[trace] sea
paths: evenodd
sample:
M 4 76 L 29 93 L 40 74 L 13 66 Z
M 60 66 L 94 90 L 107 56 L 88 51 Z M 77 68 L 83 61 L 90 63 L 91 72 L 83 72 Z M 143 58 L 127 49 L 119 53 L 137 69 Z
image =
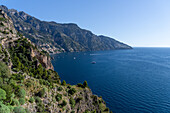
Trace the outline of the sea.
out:
M 170 113 L 170 48 L 135 48 L 127 50 L 114 50 L 100 51 L 84 52 L 64 53 L 52 55 L 55 59 L 52 61 L 55 71 L 57 71 L 61 78 L 61 81 L 64 80 L 68 83 L 74 85 L 78 83 L 82 83 L 86 80 L 94 95 L 102 96 L 105 101 L 107 106 L 111 110 L 116 113 Z

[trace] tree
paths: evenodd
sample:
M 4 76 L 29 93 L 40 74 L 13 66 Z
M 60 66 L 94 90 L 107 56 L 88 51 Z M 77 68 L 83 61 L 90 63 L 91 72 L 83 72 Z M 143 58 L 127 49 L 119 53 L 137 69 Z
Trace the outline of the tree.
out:
M 26 94 L 26 93 L 24 89 L 20 89 L 18 95 L 19 97 L 24 98 L 25 98 Z
M 21 105 L 25 104 L 25 99 L 24 98 L 20 98 L 19 101 L 19 102 Z
M 20 70 L 21 68 L 21 62 L 20 62 L 18 57 L 16 56 L 14 56 L 13 63 L 13 67 L 14 67 Z
M 10 113 L 10 108 L 9 110 L 8 106 L 4 105 L 1 101 L 0 103 L 0 113 Z
M 14 109 L 14 113 L 26 113 L 25 109 L 22 107 L 15 107 Z
M 56 96 L 56 101 L 58 101 L 62 100 L 62 95 L 58 93 Z
M 6 91 L 0 88 L 0 100 L 2 100 L 6 99 Z
M 32 96 L 29 100 L 30 104 L 31 103 L 35 102 L 34 96 L 33 98 Z
M 84 81 L 83 85 L 85 86 L 83 87 L 88 87 L 88 85 L 87 81 Z
M 8 66 L 1 62 L 0 63 L 0 77 L 2 77 L 4 81 L 5 78 L 9 78 L 10 76 L 10 71 L 8 67 Z
M 66 85 L 66 81 L 64 80 L 63 79 L 62 85 L 66 86 L 64 85 Z

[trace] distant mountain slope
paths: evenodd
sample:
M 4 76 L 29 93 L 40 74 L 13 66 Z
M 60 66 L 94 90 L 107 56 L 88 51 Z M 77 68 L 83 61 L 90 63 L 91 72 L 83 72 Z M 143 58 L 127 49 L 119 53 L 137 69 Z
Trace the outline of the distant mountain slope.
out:
M 105 50 L 124 49 L 131 49 L 131 47 L 125 44 L 108 37 L 102 36 L 98 36 L 87 30 L 85 30 L 80 28 L 75 24 L 69 23 L 71 24 L 60 24 L 55 22 L 51 22 L 41 21 L 38 19 L 29 15 L 24 12 L 23 11 L 19 12 L 18 11 L 13 9 L 9 9 L 1 4 L 0 9 L 4 10 L 12 20 L 16 29 L 22 33 L 27 37 L 33 42 L 42 48 L 43 50 L 54 53 L 59 52 L 63 52 L 86 51 Z

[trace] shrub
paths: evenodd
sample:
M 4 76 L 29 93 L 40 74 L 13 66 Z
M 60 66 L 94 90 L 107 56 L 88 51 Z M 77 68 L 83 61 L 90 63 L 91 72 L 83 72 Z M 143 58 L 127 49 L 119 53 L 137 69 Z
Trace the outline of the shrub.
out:
M 56 90 L 61 91 L 64 89 L 61 87 L 60 87 Z
M 9 78 L 10 76 L 10 71 L 8 67 L 8 66 L 1 62 L 0 63 L 0 77 L 5 78 Z
M 64 99 L 61 105 L 60 103 L 59 106 L 61 108 L 67 105 L 67 103 Z
M 65 86 L 66 85 L 66 81 L 64 80 L 63 79 L 62 85 Z
M 31 103 L 35 102 L 34 96 L 33 98 L 32 96 L 29 100 L 30 104 Z
M 88 87 L 88 85 L 87 81 L 84 81 L 83 85 L 85 86 L 83 87 Z
M 69 101 L 71 105 L 72 108 L 74 108 L 75 104 L 75 100 L 71 97 Z
M 69 85 L 70 86 L 66 87 L 70 89 L 72 87 Z
M 25 98 L 26 94 L 26 91 L 24 89 L 20 89 L 18 95 L 19 97 L 24 98 Z
M 25 109 L 22 107 L 15 107 L 14 109 L 14 113 L 26 113 Z
M 24 98 L 20 98 L 19 101 L 21 105 L 25 104 L 25 99 Z
M 18 100 L 16 99 L 12 99 L 12 105 L 14 105 L 18 106 L 20 104 Z
M 80 102 L 83 98 L 82 97 L 78 97 L 76 100 L 76 103 Z
M 10 108 L 9 110 L 8 106 L 4 105 L 1 101 L 0 103 L 0 113 L 10 113 Z
M 84 85 L 80 83 L 78 83 L 77 86 L 80 87 L 84 88 Z
M 109 108 L 105 108 L 104 112 L 105 111 L 109 111 Z
M 0 17 L 0 21 L 5 21 L 6 19 L 2 17 Z
M 76 92 L 76 89 L 75 88 L 72 88 L 67 92 L 72 95 Z
M 45 88 L 41 89 L 36 95 L 36 96 L 43 97 L 44 97 L 45 93 Z
M 0 88 L 0 100 L 2 100 L 6 99 L 6 91 L 4 91 L 4 90 Z
M 4 84 L 0 87 L 2 87 L 2 89 L 6 91 L 6 100 L 7 102 L 11 101 L 11 96 L 13 92 L 13 90 L 11 86 L 7 84 Z
M 35 97 L 35 102 L 38 103 L 42 103 L 42 99 L 41 101 L 40 97 Z
M 56 96 L 56 101 L 58 101 L 62 100 L 62 94 L 59 94 L 59 92 Z

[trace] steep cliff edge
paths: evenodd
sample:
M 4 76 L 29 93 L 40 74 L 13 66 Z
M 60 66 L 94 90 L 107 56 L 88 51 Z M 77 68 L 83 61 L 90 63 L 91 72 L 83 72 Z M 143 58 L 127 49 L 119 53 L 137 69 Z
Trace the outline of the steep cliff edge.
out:
M 69 52 L 89 51 L 104 50 L 126 49 L 128 49 L 133 48 L 126 44 L 120 42 L 112 38 L 104 36 L 98 36 L 92 33 L 92 32 L 81 28 L 77 25 L 72 23 L 66 24 L 61 24 L 54 22 L 50 22 L 42 21 L 36 18 L 29 15 L 22 11 L 18 12 L 17 10 L 13 9 L 9 9 L 1 4 L 0 9 L 4 10 L 12 20 L 16 29 L 20 32 L 22 33 L 34 43 L 40 47 L 44 50 L 50 53 Z
M 53 67 L 50 61 L 50 56 L 45 52 L 38 48 L 29 40 L 20 34 L 14 27 L 13 23 L 6 13 L 0 10 L 0 95 L 0 112 L 5 113 L 83 113 L 87 113 L 91 112 L 96 113 L 101 113 L 105 112 L 108 113 L 111 111 L 106 106 L 105 102 L 102 98 L 92 94 L 92 91 L 90 90 L 86 81 L 82 84 L 73 85 L 67 84 L 64 80 L 61 84 L 60 78 L 57 72 L 53 71 Z

